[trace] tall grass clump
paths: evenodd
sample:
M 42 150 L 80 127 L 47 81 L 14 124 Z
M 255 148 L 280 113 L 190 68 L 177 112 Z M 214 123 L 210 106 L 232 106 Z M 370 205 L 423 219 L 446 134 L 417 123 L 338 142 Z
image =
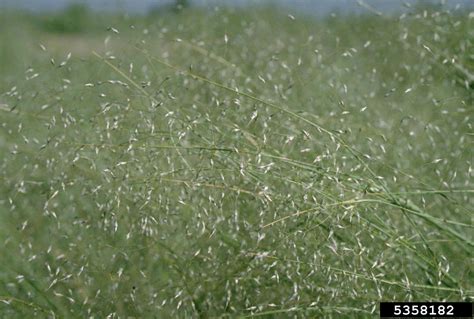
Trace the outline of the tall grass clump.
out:
M 27 32 L 15 41 L 32 49 L 17 52 L 17 58 L 30 63 L 16 66 L 1 83 L 0 102 L 0 253 L 4 256 L 0 278 L 0 311 L 3 317 L 146 317 L 284 317 L 365 318 L 377 315 L 378 301 L 470 301 L 473 295 L 472 259 L 473 175 L 473 109 L 472 73 L 473 18 L 459 11 L 417 9 L 398 17 L 370 15 L 316 19 L 291 15 L 267 9 L 239 10 L 222 9 L 206 12 L 188 7 L 177 15 L 160 15 L 153 19 L 131 17 L 103 21 L 102 32 L 71 37 L 66 47 L 53 33 L 21 26 Z

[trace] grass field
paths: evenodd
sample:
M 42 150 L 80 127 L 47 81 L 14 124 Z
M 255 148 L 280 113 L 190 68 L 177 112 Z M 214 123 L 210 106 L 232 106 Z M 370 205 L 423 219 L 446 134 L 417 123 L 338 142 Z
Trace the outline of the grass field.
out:
M 0 18 L 0 248 L 0 313 L 2 318 L 163 318 L 268 317 L 357 318 L 378 317 L 378 301 L 471 301 L 474 294 L 473 258 L 474 19 L 467 12 L 433 8 L 416 8 L 404 16 L 367 15 L 315 19 L 264 8 L 206 11 L 190 8 L 178 13 L 158 13 L 145 17 L 98 15 L 76 8 L 60 15 L 34 16 L 20 12 L 4 12 Z

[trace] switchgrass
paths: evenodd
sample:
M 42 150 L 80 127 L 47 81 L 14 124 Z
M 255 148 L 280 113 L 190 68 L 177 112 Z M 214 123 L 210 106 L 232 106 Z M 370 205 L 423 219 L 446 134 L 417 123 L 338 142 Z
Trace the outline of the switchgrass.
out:
M 4 22 L 2 59 L 5 76 L 0 83 L 1 132 L 0 137 L 0 241 L 2 257 L 0 311 L 4 317 L 236 317 L 376 317 L 379 300 L 441 301 L 471 300 L 473 293 L 472 259 L 473 155 L 472 21 L 466 13 L 443 10 L 419 10 L 401 17 L 373 16 L 330 17 L 320 20 L 294 16 L 266 9 L 201 11 L 189 8 L 180 13 L 141 18 L 103 19 L 103 32 L 59 36 L 34 28 L 22 19 Z M 13 38 L 13 27 L 21 31 L 21 37 Z

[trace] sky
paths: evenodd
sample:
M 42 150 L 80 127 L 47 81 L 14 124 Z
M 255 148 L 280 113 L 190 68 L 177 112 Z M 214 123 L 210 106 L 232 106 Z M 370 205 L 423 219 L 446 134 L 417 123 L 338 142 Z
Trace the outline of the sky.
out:
M 138 13 L 144 13 L 152 7 L 162 4 L 173 3 L 173 0 L 0 0 L 0 4 L 4 7 L 17 7 L 26 8 L 35 11 L 42 11 L 59 10 L 72 3 L 85 3 L 90 7 L 97 10 L 113 10 L 118 9 Z M 191 3 L 199 5 L 228 5 L 241 6 L 250 3 L 273 3 L 296 11 L 303 11 L 307 13 L 320 14 L 326 14 L 336 10 L 349 12 L 353 11 L 360 12 L 366 10 L 358 4 L 358 0 L 190 0 Z M 361 0 L 365 3 L 379 11 L 388 12 L 403 10 L 405 3 L 425 2 L 438 3 L 443 1 L 449 6 L 454 8 L 458 3 L 462 9 L 469 7 L 469 10 L 474 9 L 474 0 Z

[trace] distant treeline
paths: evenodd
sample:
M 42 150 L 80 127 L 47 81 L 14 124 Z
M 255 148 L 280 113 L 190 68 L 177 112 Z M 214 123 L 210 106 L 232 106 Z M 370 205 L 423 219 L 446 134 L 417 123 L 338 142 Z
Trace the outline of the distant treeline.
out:
M 87 5 L 75 3 L 68 6 L 62 11 L 57 13 L 37 16 L 36 22 L 40 28 L 47 32 L 64 33 L 79 33 L 99 27 L 96 17 L 98 13 L 92 11 Z M 176 0 L 174 4 L 160 5 L 153 6 L 148 11 L 148 16 L 153 16 L 172 13 L 177 14 L 190 5 L 189 0 Z M 102 15 L 111 15 L 111 13 L 99 13 Z
M 91 9 L 86 4 L 75 3 L 69 5 L 62 11 L 54 13 L 42 13 L 29 16 L 29 20 L 38 28 L 43 31 L 55 33 L 80 33 L 105 29 L 103 23 L 108 20 L 112 21 L 121 15 L 111 12 L 97 12 Z M 140 19 L 150 18 L 152 22 L 156 17 L 161 15 L 176 14 L 180 13 L 191 5 L 191 1 L 187 0 L 175 0 L 174 2 L 166 4 L 151 6 L 148 10 L 146 16 L 140 16 Z M 418 2 L 410 7 L 410 14 L 416 14 L 424 11 L 433 12 L 442 11 L 442 5 L 425 2 Z M 272 6 L 271 9 L 278 9 Z M 101 19 L 97 19 L 100 14 Z M 268 6 L 267 2 L 264 6 Z M 371 12 L 366 13 L 371 15 Z

